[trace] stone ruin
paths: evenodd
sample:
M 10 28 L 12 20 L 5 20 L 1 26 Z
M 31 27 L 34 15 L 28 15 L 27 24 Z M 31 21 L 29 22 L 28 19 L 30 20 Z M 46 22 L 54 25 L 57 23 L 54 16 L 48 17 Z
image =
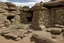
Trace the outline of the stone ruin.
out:
M 33 33 L 32 35 L 32 39 L 33 38 L 37 41 L 35 43 L 39 42 L 40 43 L 53 43 L 57 40 L 55 39 L 63 40 L 64 32 L 64 1 L 62 0 L 52 0 L 49 2 L 44 2 L 46 3 L 41 2 L 36 4 L 31 8 L 30 8 L 27 6 L 26 6 L 19 8 L 15 5 L 11 3 L 7 2 L 3 3 L 5 2 L 0 2 L 0 28 L 4 27 L 8 28 L 6 27 L 10 27 L 11 28 L 11 24 L 13 26 L 13 24 L 14 24 L 18 21 L 20 20 L 21 22 L 19 23 L 28 24 L 30 23 L 31 25 L 29 26 L 33 29 L 39 30 L 39 29 L 43 31 L 38 31 Z M 26 30 L 21 29 L 17 29 L 13 27 L 13 28 L 8 30 L 7 30 L 4 31 L 0 34 L 7 37 L 11 37 L 16 40 L 18 40 L 24 37 L 25 33 L 26 35 L 28 31 Z M 17 25 L 16 27 L 18 28 Z
M 32 19 L 33 15 L 32 12 L 28 6 L 23 6 L 25 7 L 20 8 L 20 14 L 22 22 L 22 23 L 26 23 L 24 24 L 29 23 L 33 20 Z
M 43 3 L 43 2 L 36 4 L 34 4 L 36 5 L 32 7 L 33 14 L 32 27 L 35 27 L 37 31 L 37 29 L 43 29 L 41 30 L 43 31 L 38 31 L 33 33 L 32 37 L 32 41 L 35 41 L 35 43 L 64 43 L 64 39 L 63 36 L 64 38 L 64 0 L 51 0 L 53 1 Z M 63 40 L 63 41 L 61 41 L 59 40 Z M 40 27 L 41 28 L 39 28 L 39 27 Z
M 6 26 L 10 26 L 10 25 L 15 23 L 17 20 L 18 19 L 20 19 L 20 15 L 19 17 L 20 12 L 19 9 L 17 9 L 16 5 L 15 5 L 11 3 L 6 2 L 4 3 L 5 2 L 0 2 L 0 25 L 1 23 L 0 27 Z
M 64 21 L 63 17 L 64 19 L 64 14 L 63 16 L 64 12 L 64 1 L 63 0 L 60 0 L 56 1 L 52 1 L 43 3 L 43 2 L 36 4 L 35 3 L 35 7 L 34 5 L 31 9 L 33 12 L 32 27 L 36 27 L 34 28 L 43 26 L 46 27 L 54 27 L 57 23 L 59 25 L 63 25 L 64 24 L 63 20 Z
M 27 30 L 25 30 L 24 28 L 22 28 L 21 29 L 18 27 L 23 24 L 21 24 L 21 19 L 23 17 L 22 21 L 24 22 L 24 20 L 25 20 L 23 16 L 24 16 L 24 15 L 21 16 L 22 12 L 24 12 L 23 14 L 25 13 L 25 17 L 27 18 L 27 17 L 31 17 L 30 13 L 31 14 L 28 9 L 30 8 L 26 7 L 25 8 L 28 8 L 28 9 L 26 9 L 26 12 L 24 12 L 25 9 L 24 9 L 24 7 L 23 7 L 23 10 L 20 9 L 21 8 L 16 6 L 16 5 L 8 2 L 0 2 L 0 28 L 2 31 L 0 31 L 0 35 L 5 36 L 5 37 L 8 37 L 15 40 L 18 40 L 24 37 L 24 34 L 28 33 L 26 32 Z M 28 14 L 26 17 L 26 13 Z M 18 23 L 20 23 L 18 24 Z M 27 21 L 26 21 L 27 22 Z M 19 24 L 20 24 L 20 25 Z
M 54 25 L 52 24 L 54 23 L 49 20 L 53 20 L 51 17 L 50 10 L 48 8 L 41 6 L 43 5 L 37 4 L 36 5 L 32 7 L 33 14 L 32 25 L 33 27 L 38 28 L 40 26 L 47 26 L 45 27 L 50 26 Z M 43 4 L 43 3 L 42 2 L 42 4 Z

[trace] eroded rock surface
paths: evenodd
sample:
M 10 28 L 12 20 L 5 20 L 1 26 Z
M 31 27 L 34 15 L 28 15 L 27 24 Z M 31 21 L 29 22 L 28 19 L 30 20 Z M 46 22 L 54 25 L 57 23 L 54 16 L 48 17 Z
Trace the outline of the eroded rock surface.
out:
M 33 41 L 36 41 L 36 43 L 55 43 L 53 41 L 50 33 L 42 31 L 36 31 L 38 32 L 34 32 L 32 36 L 32 38 L 36 39 Z
M 25 38 L 28 34 L 27 33 L 28 31 L 27 30 L 19 29 L 7 29 L 9 30 L 5 30 L 1 32 L 1 35 L 7 38 L 12 39 L 17 41 L 23 38 L 24 36 Z

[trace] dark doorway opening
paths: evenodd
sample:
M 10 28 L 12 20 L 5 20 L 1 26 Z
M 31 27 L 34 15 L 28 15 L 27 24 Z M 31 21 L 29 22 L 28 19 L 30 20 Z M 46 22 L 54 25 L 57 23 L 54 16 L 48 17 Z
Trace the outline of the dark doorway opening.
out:
M 10 20 L 14 18 L 15 17 L 10 15 L 6 18 L 10 21 L 12 21 Z
M 27 17 L 28 23 L 32 22 L 32 17 Z

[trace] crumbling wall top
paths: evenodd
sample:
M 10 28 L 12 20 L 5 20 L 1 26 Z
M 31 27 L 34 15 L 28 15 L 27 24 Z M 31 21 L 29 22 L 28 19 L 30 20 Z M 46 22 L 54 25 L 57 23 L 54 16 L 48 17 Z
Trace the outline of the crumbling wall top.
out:
M 64 0 L 50 0 L 52 1 L 43 3 L 43 6 L 48 7 L 60 6 L 60 5 L 63 6 L 64 6 Z
M 29 6 L 25 6 L 21 8 L 20 7 L 20 11 L 30 11 L 30 10 Z
M 42 6 L 44 4 L 40 3 L 36 3 L 38 4 L 34 4 L 36 5 L 31 8 L 32 11 L 39 10 L 49 10 L 47 8 Z
M 0 2 L 0 8 L 4 9 L 8 9 L 8 7 L 4 2 Z

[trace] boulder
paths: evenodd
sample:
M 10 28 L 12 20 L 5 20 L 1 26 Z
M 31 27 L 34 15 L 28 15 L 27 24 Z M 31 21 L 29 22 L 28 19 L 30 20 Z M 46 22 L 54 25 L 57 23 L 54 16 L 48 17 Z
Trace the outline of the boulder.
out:
M 34 32 L 32 36 L 33 37 L 35 37 L 33 38 L 37 41 L 35 42 L 46 43 L 53 43 L 53 41 L 51 37 L 51 34 L 44 31 L 43 32 L 41 31 L 36 31 L 38 32 Z
M 9 36 L 10 39 L 19 40 L 24 37 L 24 35 L 26 31 L 21 29 L 22 30 L 16 29 L 7 29 L 9 30 L 5 30 L 1 32 L 1 35 L 5 37 L 6 38 L 8 38 Z
M 58 28 L 51 28 L 50 31 L 52 34 L 60 34 L 62 31 L 62 29 Z

